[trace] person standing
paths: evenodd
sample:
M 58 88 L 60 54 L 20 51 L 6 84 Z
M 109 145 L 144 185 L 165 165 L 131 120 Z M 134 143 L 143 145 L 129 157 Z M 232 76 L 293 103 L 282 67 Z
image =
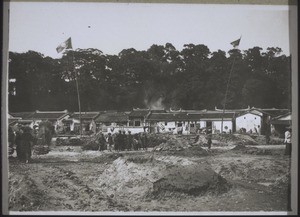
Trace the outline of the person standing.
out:
M 148 146 L 147 142 L 148 144 L 148 139 L 146 133 L 143 133 L 142 136 L 142 146 L 144 150 L 147 150 L 147 144 Z
M 132 136 L 131 131 L 128 131 L 127 140 L 127 148 L 128 150 L 132 150 L 133 148 L 133 134 Z
M 99 142 L 99 149 L 100 151 L 104 151 L 105 150 L 106 142 L 105 138 L 103 133 L 100 133 Z
M 31 152 L 32 144 L 34 141 L 34 139 L 30 131 L 31 131 L 31 129 L 30 127 L 26 127 L 23 129 L 23 133 L 21 137 L 21 145 L 22 153 L 24 153 L 24 159 L 25 163 L 28 163 L 31 159 Z
M 113 139 L 111 133 L 108 133 L 107 142 L 108 146 L 108 150 L 111 151 L 112 151 L 113 141 Z
M 24 155 L 22 153 L 21 144 L 22 138 L 21 140 L 22 136 L 22 131 L 20 126 L 18 126 L 17 130 L 15 132 L 16 136 L 15 137 L 15 141 L 16 149 L 17 157 L 21 162 L 24 158 Z
M 122 135 L 122 131 L 120 129 L 119 132 L 116 136 L 115 139 L 115 150 L 118 151 L 120 150 L 120 144 Z
M 284 142 L 286 145 L 285 151 L 285 155 L 291 155 L 291 148 L 292 150 L 291 143 L 291 130 L 289 127 L 285 133 L 285 138 Z
M 11 126 L 9 126 L 8 134 L 9 150 L 9 155 L 12 155 L 14 153 L 15 139 L 15 135 L 13 130 Z
M 212 141 L 212 135 L 211 130 L 208 130 L 207 133 L 207 139 L 208 149 L 210 150 L 211 149 Z
M 123 151 L 127 149 L 127 136 L 125 130 L 124 130 L 121 137 L 121 150 Z

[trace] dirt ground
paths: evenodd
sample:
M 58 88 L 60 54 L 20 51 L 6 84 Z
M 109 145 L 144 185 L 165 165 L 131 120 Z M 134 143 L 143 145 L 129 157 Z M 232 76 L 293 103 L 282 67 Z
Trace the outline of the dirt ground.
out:
M 210 151 L 205 147 L 192 146 L 185 150 L 173 151 L 133 151 L 115 152 L 85 151 L 79 146 L 52 146 L 50 153 L 43 155 L 33 155 L 31 164 L 20 163 L 14 156 L 9 161 L 9 211 L 287 211 L 290 157 L 284 155 L 284 145 L 267 145 L 263 144 L 254 147 L 234 148 L 238 146 L 213 146 Z

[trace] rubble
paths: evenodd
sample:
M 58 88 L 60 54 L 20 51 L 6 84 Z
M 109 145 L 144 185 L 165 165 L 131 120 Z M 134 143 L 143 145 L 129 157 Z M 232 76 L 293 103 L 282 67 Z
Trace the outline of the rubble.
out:
M 35 145 L 37 146 L 33 146 L 33 153 L 37 155 L 44 155 L 49 153 L 50 151 L 50 150 L 49 146 L 45 145 Z
M 154 147 L 153 151 L 181 151 L 186 149 L 191 148 L 194 146 L 200 146 L 200 144 L 203 144 L 200 139 L 196 142 L 195 143 L 195 138 L 192 138 L 188 136 L 169 135 L 168 136 L 164 135 L 162 140 L 163 142 L 158 145 L 159 146 Z M 158 137 L 161 135 L 157 135 Z
M 56 146 L 79 146 L 83 145 L 83 144 L 85 140 L 82 138 L 73 137 L 71 138 L 60 138 L 58 137 L 55 142 Z
M 82 146 L 82 150 L 99 150 L 99 145 L 100 145 L 99 141 L 101 134 L 97 134 L 86 138 L 85 139 Z

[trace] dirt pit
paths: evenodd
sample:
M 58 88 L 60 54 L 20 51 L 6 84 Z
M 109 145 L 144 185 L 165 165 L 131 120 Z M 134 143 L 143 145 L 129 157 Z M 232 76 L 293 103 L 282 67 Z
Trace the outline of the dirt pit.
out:
M 43 155 L 37 155 L 33 154 L 31 163 L 27 164 L 22 163 L 14 158 L 9 159 L 9 210 L 14 211 L 112 211 L 116 212 L 139 211 L 183 211 L 187 212 L 198 211 L 283 211 L 287 210 L 287 200 L 289 181 L 289 173 L 290 157 L 282 155 L 267 155 L 251 154 L 238 150 L 231 150 L 231 146 L 222 147 L 212 145 L 212 150 L 196 145 L 181 150 L 151 151 L 127 151 L 117 152 L 84 150 L 79 146 L 64 146 L 50 147 L 50 152 Z M 284 151 L 284 146 L 268 146 L 268 150 Z M 255 146 L 255 150 L 264 150 L 265 146 Z M 181 137 L 180 140 L 190 140 Z M 199 153 L 195 154 L 198 149 Z

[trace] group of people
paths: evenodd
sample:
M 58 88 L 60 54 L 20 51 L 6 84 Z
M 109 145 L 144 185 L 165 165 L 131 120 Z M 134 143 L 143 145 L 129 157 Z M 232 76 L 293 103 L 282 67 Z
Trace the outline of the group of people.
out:
M 106 150 L 106 149 L 110 151 L 114 150 L 119 151 L 126 151 L 124 150 L 130 151 L 135 150 L 139 150 L 144 149 L 142 150 L 147 150 L 148 146 L 148 138 L 146 134 L 146 133 L 131 134 L 131 130 L 130 132 L 129 130 L 127 135 L 125 131 L 118 130 L 120 131 L 115 135 L 114 136 L 110 133 L 108 133 L 106 139 L 103 133 L 99 138 L 99 150 L 101 151 Z
M 31 159 L 32 150 L 32 146 L 35 145 L 37 140 L 35 134 L 35 130 L 34 130 L 27 126 L 21 127 L 23 126 L 18 126 L 14 131 L 11 126 L 10 128 L 9 126 L 9 139 L 8 137 L 9 145 L 9 154 L 12 155 L 16 149 L 17 158 L 22 162 L 28 163 Z

